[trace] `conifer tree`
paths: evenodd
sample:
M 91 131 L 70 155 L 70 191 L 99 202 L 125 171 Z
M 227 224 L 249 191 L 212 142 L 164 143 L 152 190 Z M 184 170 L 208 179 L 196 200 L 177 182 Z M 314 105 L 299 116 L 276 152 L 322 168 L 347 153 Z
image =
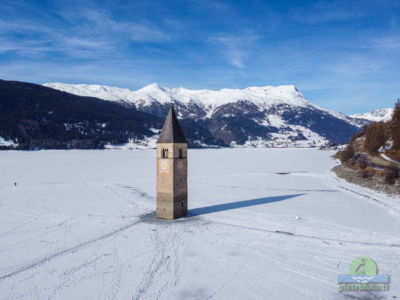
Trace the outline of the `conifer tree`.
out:
M 398 99 L 396 104 L 395 107 L 392 119 L 389 124 L 389 134 L 393 141 L 393 149 L 396 150 L 400 150 L 400 99 Z
M 384 146 L 385 142 L 386 142 L 387 138 L 385 127 L 385 124 L 382 122 L 375 122 L 369 125 L 368 125 L 365 131 L 365 146 L 366 150 L 370 153 L 377 153 L 380 147 Z

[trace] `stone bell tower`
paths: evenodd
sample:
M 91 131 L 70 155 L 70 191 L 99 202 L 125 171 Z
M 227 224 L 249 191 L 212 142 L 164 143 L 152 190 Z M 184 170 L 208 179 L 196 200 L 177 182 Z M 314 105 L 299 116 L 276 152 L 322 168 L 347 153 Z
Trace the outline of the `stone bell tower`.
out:
M 171 106 L 158 140 L 157 145 L 157 205 L 156 214 L 158 218 L 169 219 L 175 219 L 186 216 L 188 208 L 187 203 L 188 192 L 187 183 L 187 142 L 174 110 Z

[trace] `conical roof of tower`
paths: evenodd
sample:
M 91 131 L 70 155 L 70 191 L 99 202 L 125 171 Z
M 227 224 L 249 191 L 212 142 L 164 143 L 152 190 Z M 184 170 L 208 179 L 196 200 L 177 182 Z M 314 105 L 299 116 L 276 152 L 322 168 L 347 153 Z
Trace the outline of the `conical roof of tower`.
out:
M 186 139 L 183 133 L 183 131 L 176 116 L 175 112 L 172 106 L 171 106 L 163 127 L 158 140 L 157 143 L 187 143 Z

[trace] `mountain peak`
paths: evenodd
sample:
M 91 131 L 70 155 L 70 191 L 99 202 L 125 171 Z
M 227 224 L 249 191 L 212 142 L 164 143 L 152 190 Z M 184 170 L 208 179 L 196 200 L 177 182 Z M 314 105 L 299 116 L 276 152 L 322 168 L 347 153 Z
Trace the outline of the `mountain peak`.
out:
M 141 88 L 135 91 L 104 86 L 92 85 L 75 85 L 58 83 L 54 84 L 45 84 L 46 86 L 83 96 L 92 96 L 107 100 L 112 100 L 128 102 L 137 105 L 144 106 L 151 105 L 156 102 L 164 104 L 174 102 L 181 104 L 186 104 L 193 103 L 202 108 L 212 109 L 228 104 L 243 101 L 251 102 L 257 106 L 266 107 L 282 104 L 293 106 L 308 106 L 312 105 L 298 90 L 294 85 L 265 86 L 259 87 L 250 87 L 242 89 L 235 89 L 225 88 L 218 90 L 203 89 L 199 90 L 192 90 L 184 88 L 168 88 L 160 86 L 158 83 L 152 83 Z
M 394 110 L 393 108 L 385 108 L 383 109 L 377 109 L 370 112 L 350 115 L 350 117 L 358 119 L 362 119 L 376 122 L 383 121 L 385 122 L 391 120 Z
M 362 125 L 356 120 L 339 113 L 321 108 L 308 101 L 294 85 L 288 85 L 252 87 L 241 89 L 234 89 L 226 88 L 218 90 L 205 89 L 195 90 L 183 88 L 172 88 L 162 87 L 156 83 L 152 83 L 136 91 L 103 86 L 93 86 L 58 84 L 54 88 L 75 94 L 96 97 L 107 100 L 114 100 L 127 105 L 131 104 L 138 110 L 164 117 L 168 108 L 174 105 L 177 117 L 181 119 L 190 119 L 189 126 L 194 126 L 191 131 L 189 139 L 195 144 L 201 146 L 211 139 L 217 144 L 231 145 L 232 143 L 271 146 L 315 146 L 326 145 L 331 142 L 336 143 L 345 143 L 352 134 L 358 131 Z
M 157 83 L 154 82 L 154 83 L 149 84 L 143 87 L 136 91 L 139 91 L 137 92 L 142 91 L 147 91 L 156 90 L 160 90 L 164 91 L 165 89 Z

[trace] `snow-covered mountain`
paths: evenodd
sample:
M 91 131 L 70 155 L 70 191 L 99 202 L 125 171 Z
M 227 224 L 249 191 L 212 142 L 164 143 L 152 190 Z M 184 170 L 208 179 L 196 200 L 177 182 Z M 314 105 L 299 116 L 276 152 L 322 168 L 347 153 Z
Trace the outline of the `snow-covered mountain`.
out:
M 79 84 L 45 83 L 44 86 L 53 88 L 71 93 L 76 95 L 97 97 L 101 99 L 131 103 L 138 105 L 148 106 L 155 103 L 168 104 L 174 102 L 181 104 L 188 105 L 192 103 L 205 108 L 209 110 L 216 107 L 230 103 L 246 100 L 259 105 L 271 105 L 284 103 L 295 105 L 305 105 L 310 104 L 298 90 L 293 85 L 279 86 L 251 87 L 243 89 L 232 89 L 210 90 L 205 89 L 199 90 L 193 90 L 182 88 L 170 88 L 162 87 L 156 83 L 150 84 L 136 91 L 122 88 L 99 85 Z
M 392 117 L 394 109 L 392 108 L 385 108 L 383 109 L 377 109 L 370 112 L 360 114 L 356 114 L 350 115 L 350 117 L 358 119 L 362 119 L 371 121 L 375 122 L 384 121 L 384 122 L 389 121 Z
M 182 88 L 166 88 L 154 83 L 135 91 L 109 86 L 81 84 L 45 83 L 45 86 L 81 96 L 89 96 L 118 102 L 124 105 L 133 106 L 139 110 L 160 116 L 164 116 L 167 112 L 169 106 L 173 104 L 179 117 L 185 120 L 187 127 L 191 127 L 194 134 L 191 139 L 194 144 L 202 145 L 207 144 L 202 138 L 199 128 L 204 128 L 211 133 L 213 137 L 222 141 L 227 145 L 237 146 L 241 145 L 250 146 L 283 147 L 289 146 L 300 147 L 320 146 L 332 143 L 345 143 L 361 126 L 359 120 L 351 118 L 343 114 L 318 107 L 310 102 L 292 85 L 255 87 L 249 87 L 244 89 L 198 90 L 193 90 Z

